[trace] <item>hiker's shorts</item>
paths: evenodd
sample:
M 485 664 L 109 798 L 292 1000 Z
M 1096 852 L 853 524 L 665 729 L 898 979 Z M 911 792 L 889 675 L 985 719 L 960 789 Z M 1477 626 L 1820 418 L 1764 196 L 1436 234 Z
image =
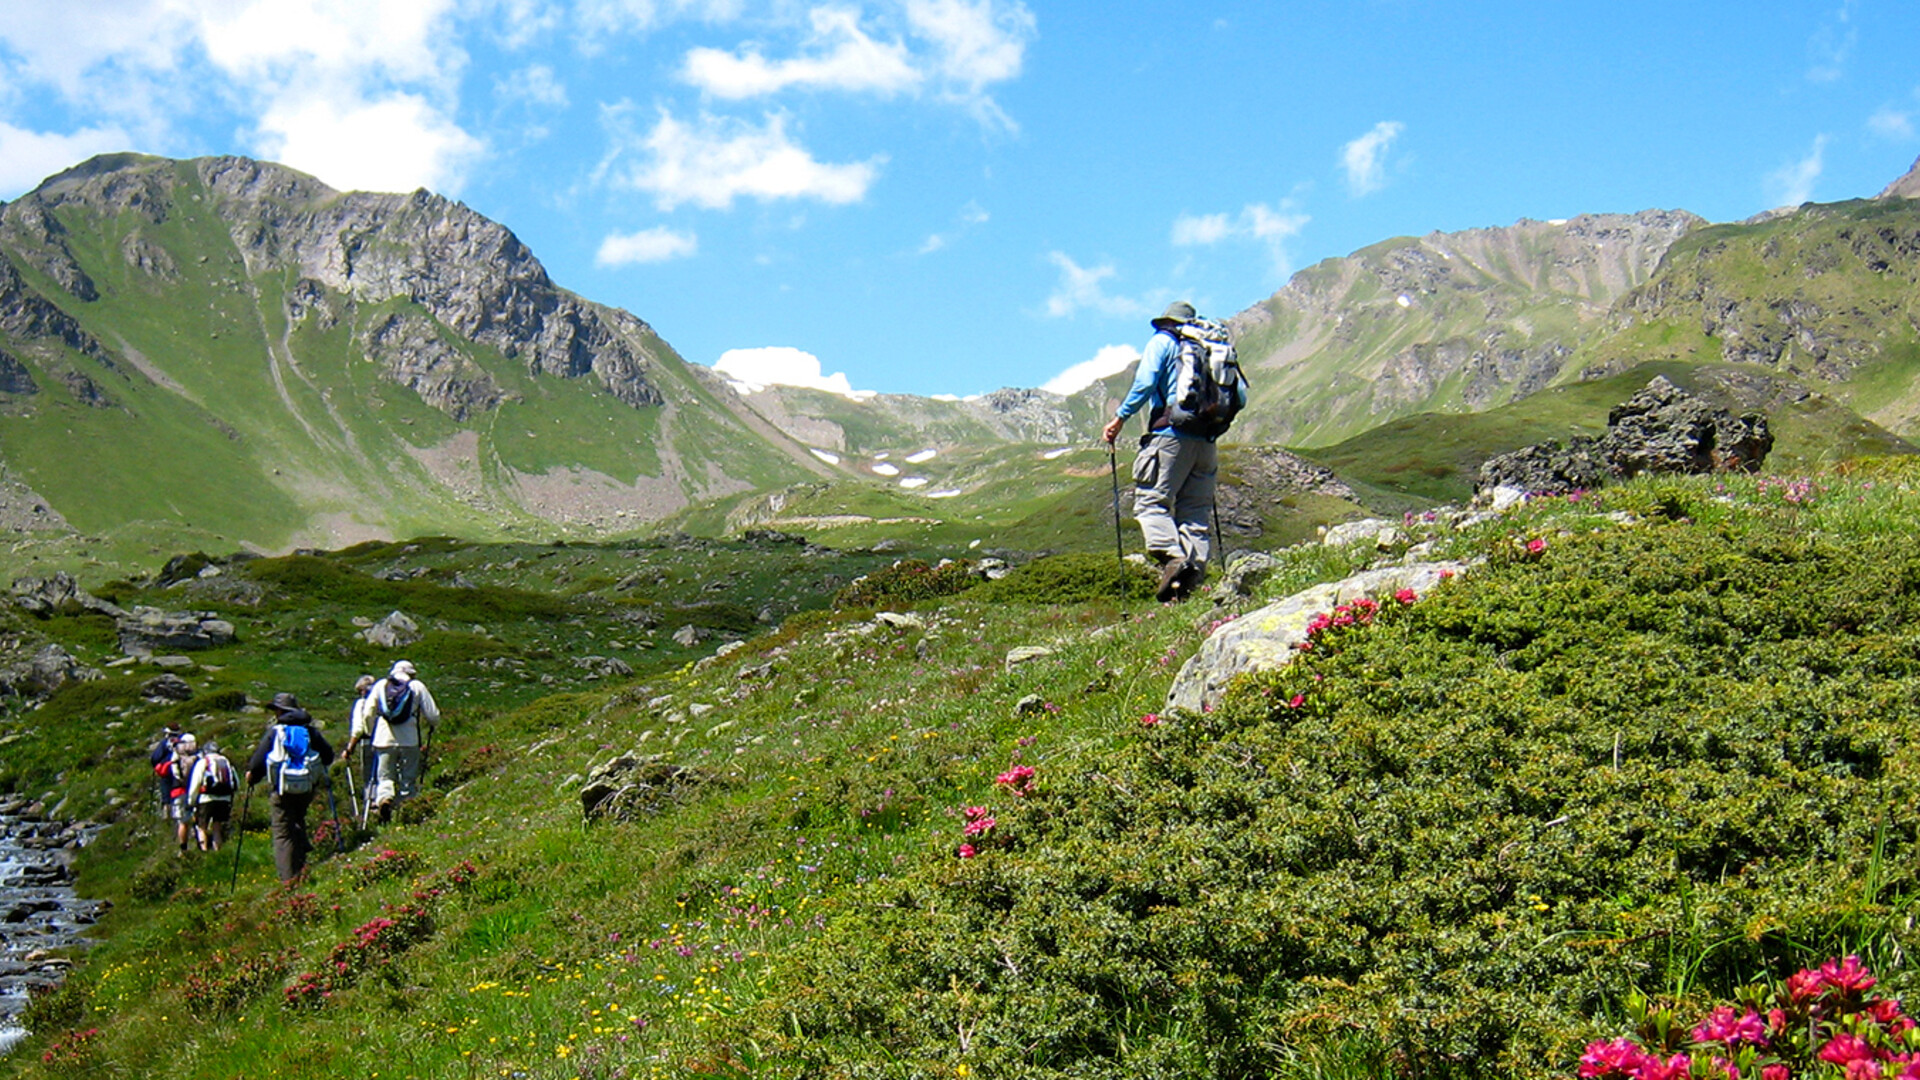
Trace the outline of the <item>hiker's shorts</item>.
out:
M 215 801 L 203 801 L 195 807 L 194 822 L 196 826 L 204 828 L 211 824 L 229 822 L 231 814 L 231 801 L 223 799 Z

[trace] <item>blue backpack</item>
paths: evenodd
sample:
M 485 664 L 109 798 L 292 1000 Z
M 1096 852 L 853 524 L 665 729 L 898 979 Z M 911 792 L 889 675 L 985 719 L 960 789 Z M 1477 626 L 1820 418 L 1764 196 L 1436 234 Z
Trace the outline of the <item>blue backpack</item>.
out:
M 268 763 L 274 791 L 279 794 L 307 794 L 313 790 L 315 779 L 311 769 L 310 732 L 306 725 L 276 724 L 275 729 L 275 744 L 268 756 Z
M 390 725 L 402 723 L 410 720 L 415 709 L 415 699 L 411 680 L 400 684 L 388 679 L 382 693 L 376 696 L 376 706 L 381 717 L 385 719 Z

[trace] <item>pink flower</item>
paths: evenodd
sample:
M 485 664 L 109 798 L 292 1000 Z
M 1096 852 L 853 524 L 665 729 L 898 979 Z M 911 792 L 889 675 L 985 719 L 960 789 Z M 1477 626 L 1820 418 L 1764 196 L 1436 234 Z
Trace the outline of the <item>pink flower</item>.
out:
M 990 831 L 996 826 L 997 822 L 995 818 L 988 816 L 984 816 L 967 821 L 963 829 L 964 835 L 971 838 L 981 836 Z
M 1846 1063 L 1844 1075 L 1847 1080 L 1883 1080 L 1883 1068 L 1880 1062 L 1874 1060 L 1856 1059 Z
M 1543 553 L 1547 547 L 1547 541 L 1543 538 L 1535 538 L 1529 540 L 1526 545 L 1526 549 L 1529 554 L 1536 555 Z
M 1826 985 L 1835 989 L 1848 996 L 1863 992 L 1876 984 L 1877 980 L 1863 964 L 1857 955 L 1850 955 L 1842 960 L 1830 960 L 1819 968 L 1819 975 Z
M 958 850 L 959 857 L 963 859 L 971 859 L 977 854 L 976 849 L 970 844 L 963 843 Z
M 1787 1065 L 1779 1063 L 1762 1066 L 1761 1075 L 1762 1080 L 1791 1080 L 1791 1070 Z
M 1903 1014 L 1899 999 L 1881 998 L 1871 1003 L 1866 1010 L 1875 1022 L 1893 1032 L 1902 1032 L 1915 1027 L 1914 1021 Z
M 1142 726 L 1149 727 L 1157 725 L 1160 721 L 1160 716 L 1155 713 L 1146 713 L 1139 719 Z
M 1403 605 L 1410 605 L 1416 602 L 1418 598 L 1418 594 L 1411 588 L 1402 588 L 1394 594 L 1393 599 Z
M 1723 1005 L 1713 1011 L 1707 1019 L 1694 1029 L 1692 1036 L 1696 1042 L 1719 1042 L 1731 1049 L 1741 1044 L 1766 1045 L 1766 1024 L 1755 1010 L 1748 1009 L 1744 1015 L 1738 1015 L 1733 1007 Z
M 1691 1080 L 1691 1057 L 1682 1052 L 1663 1063 L 1657 1055 L 1647 1055 L 1642 1059 L 1636 1074 L 1637 1080 Z
M 1804 969 L 1788 977 L 1786 986 L 1790 1000 L 1796 1003 L 1805 1003 L 1818 998 L 1825 989 L 1824 981 L 1818 972 Z
M 1579 1076 L 1588 1080 L 1611 1080 L 1632 1076 L 1648 1057 L 1634 1041 L 1625 1037 L 1609 1041 L 1597 1041 L 1590 1043 L 1580 1060 Z
M 1303 707 L 1306 700 L 1304 694 L 1297 694 L 1288 700 L 1287 706 L 1292 709 L 1297 709 Z
M 1009 789 L 1014 796 L 1023 797 L 1032 792 L 1035 771 L 1031 766 L 1019 765 L 996 777 L 996 783 Z
M 1864 1039 L 1851 1033 L 1841 1032 L 1835 1036 L 1819 1050 L 1818 1056 L 1821 1060 L 1844 1067 L 1855 1061 L 1875 1061 L 1879 1056 L 1875 1049 Z

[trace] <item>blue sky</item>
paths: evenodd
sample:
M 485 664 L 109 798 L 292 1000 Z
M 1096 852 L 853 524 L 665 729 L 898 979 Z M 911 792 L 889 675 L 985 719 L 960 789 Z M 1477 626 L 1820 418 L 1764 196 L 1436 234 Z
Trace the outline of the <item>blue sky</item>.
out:
M 0 199 L 96 152 L 130 149 L 178 157 L 234 152 L 286 162 L 344 190 L 434 188 L 513 228 L 563 286 L 644 317 L 687 358 L 759 378 L 893 392 L 972 394 L 1130 361 L 1168 300 L 1189 297 L 1205 313 L 1225 317 L 1270 295 L 1295 270 L 1393 236 L 1659 206 L 1732 221 L 1781 204 L 1872 196 L 1920 156 L 1920 4 L 1909 0 L 1550 3 L 1367 1 L 1242 3 L 1031 0 L 340 0 L 0 0 Z

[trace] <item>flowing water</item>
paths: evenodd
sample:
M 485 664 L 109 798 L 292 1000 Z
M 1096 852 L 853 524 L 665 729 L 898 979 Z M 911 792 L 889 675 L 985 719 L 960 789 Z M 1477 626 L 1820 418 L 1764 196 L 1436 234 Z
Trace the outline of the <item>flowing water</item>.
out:
M 91 840 L 97 828 L 54 822 L 24 814 L 25 805 L 17 801 L 0 806 L 0 1052 L 10 1049 L 26 1034 L 17 1021 L 33 990 L 58 985 L 72 965 L 71 954 L 89 943 L 84 934 L 106 908 L 106 902 L 82 899 L 75 894 L 71 861 L 74 851 Z

